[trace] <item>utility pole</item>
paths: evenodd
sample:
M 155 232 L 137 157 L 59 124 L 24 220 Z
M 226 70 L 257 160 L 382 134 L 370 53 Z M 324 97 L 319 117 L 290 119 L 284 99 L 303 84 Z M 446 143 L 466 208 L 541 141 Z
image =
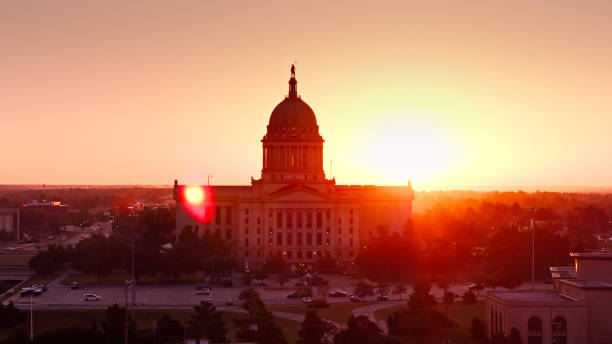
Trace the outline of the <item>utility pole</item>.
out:
M 136 293 L 135 288 L 135 277 L 134 279 L 135 274 L 134 270 L 135 264 L 135 258 L 134 254 L 135 248 L 135 226 L 133 226 L 132 231 L 132 242 L 131 263 L 131 276 L 132 298 L 132 302 L 131 315 L 132 319 L 136 319 L 134 317 L 134 309 Z
M 534 221 L 535 207 L 531 205 L 530 209 L 532 213 L 531 220 L 531 277 L 532 291 L 535 290 L 535 275 L 534 270 L 535 272 L 535 250 L 534 233 L 535 229 L 534 228 Z

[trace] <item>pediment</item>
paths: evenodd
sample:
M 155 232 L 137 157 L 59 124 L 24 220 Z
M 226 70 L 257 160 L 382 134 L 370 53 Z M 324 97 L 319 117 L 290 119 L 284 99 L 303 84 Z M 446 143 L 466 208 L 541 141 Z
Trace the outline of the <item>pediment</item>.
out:
M 295 201 L 318 201 L 327 200 L 326 195 L 322 194 L 315 189 L 307 186 L 299 185 L 292 185 L 285 187 L 281 188 L 269 194 L 269 199 L 275 201 L 281 201 L 279 202 L 288 201 L 288 202 Z

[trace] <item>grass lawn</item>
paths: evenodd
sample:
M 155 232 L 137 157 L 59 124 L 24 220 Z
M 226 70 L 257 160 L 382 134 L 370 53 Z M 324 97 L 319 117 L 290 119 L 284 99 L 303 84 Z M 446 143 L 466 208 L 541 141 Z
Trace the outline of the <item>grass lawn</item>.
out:
M 162 285 L 199 283 L 203 283 L 203 277 L 196 275 L 185 275 L 181 276 L 175 281 L 173 277 L 167 275 L 159 274 L 155 276 L 142 276 L 138 281 L 138 285 Z M 123 285 L 125 281 L 131 279 L 131 275 L 126 271 L 113 271 L 108 275 L 100 277 L 100 285 Z M 69 276 L 60 283 L 63 285 L 70 285 L 74 280 L 82 286 L 93 285 L 98 285 L 96 275 L 88 275 L 80 273 L 76 273 Z
M 35 333 L 43 333 L 50 330 L 58 329 L 76 326 L 83 328 L 90 328 L 95 320 L 99 325 L 105 321 L 104 310 L 42 310 L 34 312 L 34 317 Z M 184 326 L 194 312 L 191 310 L 159 310 L 135 310 L 135 318 L 139 329 L 151 329 L 153 326 L 153 321 L 160 319 L 163 313 L 168 313 L 172 318 L 180 320 Z M 296 343 L 297 339 L 297 332 L 301 327 L 301 323 L 295 321 L 284 319 L 277 319 L 278 324 L 282 329 L 289 343 Z M 228 338 L 233 340 L 236 330 L 233 320 L 235 318 L 243 318 L 247 316 L 245 313 L 228 312 L 222 312 L 228 328 Z M 9 332 L 8 328 L 0 330 L 0 338 L 6 338 Z M 25 314 L 27 328 L 29 328 L 29 313 L 25 311 L 21 311 Z
M 450 306 L 448 314 L 451 319 L 459 325 L 459 328 L 446 329 L 438 335 L 431 338 L 421 338 L 409 340 L 405 343 L 422 343 L 427 344 L 440 343 L 442 339 L 452 339 L 454 343 L 458 344 L 467 343 L 474 343 L 469 330 L 472 319 L 476 316 L 485 322 L 484 305 L 484 301 L 478 301 L 478 303 L 471 305 L 465 305 L 459 302 Z M 374 314 L 376 319 L 386 321 L 389 315 L 395 311 L 406 306 L 397 306 L 378 310 Z M 446 307 L 442 305 L 435 306 L 442 314 L 446 314 Z
M 353 309 L 371 304 L 367 302 L 362 303 L 337 303 L 331 304 L 332 306 L 328 308 L 309 308 L 302 304 L 298 305 L 274 306 L 268 307 L 269 310 L 282 312 L 304 314 L 305 314 L 308 309 L 317 310 L 318 314 L 321 318 L 331 320 L 337 322 L 346 323 Z

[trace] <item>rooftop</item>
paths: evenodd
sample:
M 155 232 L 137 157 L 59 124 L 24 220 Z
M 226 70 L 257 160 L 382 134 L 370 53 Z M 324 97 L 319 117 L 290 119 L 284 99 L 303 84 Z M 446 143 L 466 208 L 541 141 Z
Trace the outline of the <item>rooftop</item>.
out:
M 592 253 L 570 253 L 570 257 L 577 259 L 595 259 L 608 260 L 612 260 L 612 253 L 594 252 L 590 252 Z
M 489 292 L 488 295 L 493 297 L 498 298 L 504 301 L 520 302 L 553 303 L 572 303 L 574 300 L 560 295 L 554 292 L 518 292 Z
M 612 290 L 612 284 L 610 283 L 600 281 L 590 280 L 583 280 L 574 279 L 570 280 L 563 280 L 562 283 L 568 284 L 582 289 L 593 290 Z

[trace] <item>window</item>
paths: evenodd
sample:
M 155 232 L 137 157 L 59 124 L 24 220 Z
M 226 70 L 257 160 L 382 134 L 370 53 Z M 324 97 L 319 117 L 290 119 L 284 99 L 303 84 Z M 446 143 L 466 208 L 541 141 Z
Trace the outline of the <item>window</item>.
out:
M 354 212 L 353 209 L 349 209 L 349 215 L 352 216 Z
M 215 223 L 216 225 L 220 225 L 221 223 L 221 208 L 220 206 L 216 206 L 215 209 L 215 215 L 214 213 L 215 219 Z
M 257 229 L 257 233 L 258 235 L 261 234 L 261 228 L 258 227 Z
M 316 227 L 318 228 L 322 228 L 322 214 L 321 212 L 317 212 L 316 215 Z
M 245 251 L 244 254 L 245 258 L 247 256 L 249 256 L 249 251 Z
M 292 259 L 292 251 L 288 251 L 287 253 L 287 257 L 288 259 Z
M 340 235 L 342 232 L 341 228 L 339 226 L 338 228 L 338 234 Z
M 349 229 L 349 234 L 353 234 L 353 229 L 351 226 Z
M 245 238 L 244 241 L 244 246 L 247 247 L 248 247 L 249 243 L 249 239 L 247 238 Z
M 248 235 L 249 233 L 249 228 L 247 227 L 245 227 L 245 235 Z
M 260 257 L 261 256 L 261 252 L 259 249 L 257 252 L 257 257 Z
M 259 238 L 257 238 L 257 244 L 258 246 L 261 245 L 261 239 Z
M 297 258 L 300 259 L 302 258 L 302 251 L 297 251 Z
M 277 233 L 277 245 L 282 245 L 282 233 Z
M 302 245 L 303 243 L 303 234 L 301 233 L 297 233 L 297 245 Z
M 527 344 L 542 344 L 542 322 L 540 318 L 536 316 L 529 318 L 528 323 Z
M 307 233 L 307 245 L 312 245 L 312 233 Z
M 197 225 L 195 225 L 195 234 L 198 235 L 199 233 L 199 226 Z
M 341 238 L 338 238 L 338 245 L 341 245 Z
M 340 218 L 338 218 L 338 224 L 341 225 L 342 223 L 342 219 Z
M 221 235 L 221 230 L 220 228 L 216 228 L 215 233 L 215 235 L 220 237 Z
M 349 218 L 349 224 L 351 224 L 352 226 L 353 222 L 353 218 L 351 218 L 353 217 Z
M 329 220 L 330 218 L 330 212 L 328 209 L 326 212 L 326 219 Z
M 312 228 L 313 223 L 313 215 L 311 211 L 307 212 L 306 217 L 307 224 L 307 228 Z
M 286 219 L 287 227 L 289 228 L 293 228 L 293 212 L 287 212 L 287 221 Z
M 206 236 L 208 236 L 210 234 L 210 230 L 207 226 L 204 231 Z
M 353 257 L 353 251 L 349 251 L 349 256 L 352 257 Z
M 283 216 L 282 212 L 277 212 L 276 225 L 277 228 L 281 228 L 283 223 Z
M 328 258 L 332 257 L 331 256 L 331 252 L 329 251 L 325 251 L 325 256 Z
M 232 211 L 231 207 L 227 206 L 229 207 L 226 207 L 226 224 L 229 225 L 231 224 L 231 209 Z
M 325 245 L 328 247 L 330 244 L 330 240 L 328 239 L 326 239 Z
M 257 225 L 260 225 L 261 223 L 261 218 L 259 217 L 257 217 Z
M 307 259 L 312 259 L 312 252 L 311 251 L 307 251 Z
M 557 316 L 553 319 L 552 326 L 552 344 L 567 344 L 567 323 L 564 317 Z
M 273 241 L 271 237 L 268 242 L 269 246 L 272 246 L 273 245 Z
M 303 228 L 303 213 L 301 212 L 297 212 L 297 228 Z
M 321 251 L 317 251 L 317 253 L 316 253 L 318 257 L 322 257 L 322 252 Z
M 318 246 L 322 245 L 322 235 L 321 233 L 317 233 L 317 245 L 320 245 Z
M 293 245 L 292 234 L 293 233 L 287 233 L 287 245 Z
M 352 248 L 353 244 L 353 238 L 350 238 L 349 241 L 349 246 L 351 246 Z
M 226 239 L 229 239 L 227 240 L 231 239 L 231 229 L 227 228 L 225 233 L 226 235 Z

